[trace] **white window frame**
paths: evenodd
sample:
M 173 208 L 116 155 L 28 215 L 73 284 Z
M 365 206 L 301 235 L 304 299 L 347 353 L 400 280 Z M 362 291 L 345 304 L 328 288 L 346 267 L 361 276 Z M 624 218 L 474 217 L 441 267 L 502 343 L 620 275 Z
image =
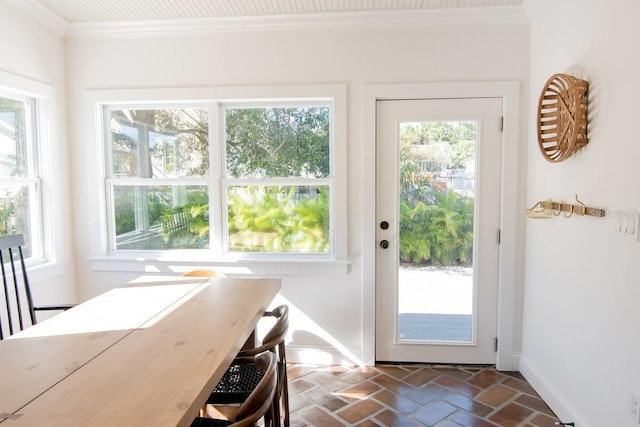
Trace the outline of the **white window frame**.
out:
M 335 120 L 336 120 L 333 100 L 316 100 L 302 99 L 297 101 L 287 100 L 283 101 L 245 102 L 227 102 L 218 104 L 218 119 L 221 124 L 218 135 L 219 150 L 220 184 L 215 186 L 221 188 L 221 198 L 219 217 L 222 221 L 221 233 L 222 245 L 222 253 L 230 257 L 247 259 L 267 256 L 283 257 L 292 256 L 296 257 L 333 256 L 335 252 L 335 241 L 334 228 L 336 209 L 333 201 L 335 188 Z M 323 178 L 270 178 L 260 179 L 232 178 L 227 176 L 226 165 L 226 127 L 224 111 L 228 108 L 269 108 L 271 107 L 328 107 L 330 112 L 329 128 L 330 138 L 329 157 L 330 155 L 329 177 Z M 228 199 L 224 197 L 229 187 L 250 185 L 265 186 L 310 186 L 321 185 L 329 187 L 330 200 L 329 249 L 327 254 L 277 253 L 273 252 L 265 253 L 245 253 L 229 252 L 228 216 Z
M 130 186 L 134 187 L 145 186 L 162 186 L 169 185 L 192 186 L 206 186 L 210 187 L 210 178 L 208 173 L 201 177 L 179 178 L 141 178 L 137 177 L 119 178 L 112 177 L 113 159 L 113 153 L 110 141 L 105 139 L 104 148 L 105 170 L 106 188 L 105 188 L 107 212 L 107 234 L 109 251 L 115 253 L 124 252 L 116 249 L 115 214 L 113 195 L 115 186 Z M 200 102 L 179 103 L 173 102 L 160 102 L 162 103 L 142 104 L 104 104 L 102 107 L 102 122 L 104 135 L 110 135 L 109 111 L 123 109 L 177 109 L 186 107 L 190 108 L 207 109 L 211 110 L 211 104 Z M 140 251 L 124 251 L 139 253 Z M 168 251 L 156 251 L 165 253 Z
M 347 258 L 347 200 L 346 85 L 307 85 L 301 86 L 143 89 L 133 90 L 89 90 L 85 92 L 85 110 L 92 119 L 87 121 L 87 137 L 96 141 L 95 168 L 87 167 L 88 172 L 98 171 L 102 178 L 96 192 L 96 203 L 89 203 L 100 221 L 100 228 L 92 231 L 91 261 L 93 269 L 99 271 L 157 271 L 182 272 L 199 265 L 216 266 L 228 274 L 264 274 L 282 273 L 284 264 L 289 265 L 286 270 L 289 274 L 308 273 L 310 265 L 317 266 L 319 270 L 325 272 L 334 268 L 336 272 L 345 273 L 348 263 Z M 332 254 L 223 253 L 221 212 L 209 213 L 216 216 L 211 235 L 211 250 L 125 251 L 113 251 L 110 242 L 106 179 L 105 166 L 106 144 L 103 123 L 104 106 L 116 106 L 134 108 L 144 105 L 156 108 L 160 105 L 212 103 L 209 119 L 210 145 L 210 160 L 219 158 L 213 153 L 221 153 L 223 146 L 220 142 L 220 105 L 238 104 L 266 105 L 274 102 L 280 104 L 284 102 L 305 103 L 330 102 L 332 106 L 332 173 L 334 181 L 331 210 Z M 211 174 L 210 197 L 215 203 L 210 205 L 222 210 L 222 170 L 222 161 L 212 161 L 210 165 Z
M 53 239 L 54 231 L 54 225 L 59 223 L 58 216 L 52 204 L 52 196 L 51 191 L 53 178 L 51 172 L 51 147 L 55 140 L 55 91 L 53 87 L 27 78 L 0 71 L 0 96 L 26 102 L 28 119 L 30 125 L 27 138 L 28 162 L 28 177 L 3 179 L 6 184 L 29 185 L 31 234 L 30 248 L 31 254 L 25 263 L 29 266 L 57 261 L 57 255 L 60 251 Z

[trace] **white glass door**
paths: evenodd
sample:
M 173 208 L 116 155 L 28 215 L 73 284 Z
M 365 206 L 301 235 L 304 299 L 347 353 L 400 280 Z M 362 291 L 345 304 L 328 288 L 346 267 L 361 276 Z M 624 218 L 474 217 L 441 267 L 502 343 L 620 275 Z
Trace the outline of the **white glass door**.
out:
M 377 179 L 376 334 L 376 357 L 377 361 L 488 364 L 495 364 L 498 265 L 502 100 L 498 98 L 377 101 Z

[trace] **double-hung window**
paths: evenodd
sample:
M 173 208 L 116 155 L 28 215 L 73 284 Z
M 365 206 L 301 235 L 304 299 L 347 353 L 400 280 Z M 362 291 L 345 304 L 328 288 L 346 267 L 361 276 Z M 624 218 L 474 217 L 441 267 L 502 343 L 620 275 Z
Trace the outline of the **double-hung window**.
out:
M 344 207 L 344 199 L 335 195 L 344 193 L 344 181 L 336 191 L 335 106 L 332 98 L 293 98 L 282 99 L 236 100 L 202 99 L 197 101 L 135 102 L 100 104 L 105 146 L 105 172 L 108 246 L 111 253 L 157 252 L 188 253 L 195 251 L 236 259 L 270 256 L 285 257 L 309 256 L 334 257 L 341 251 L 336 249 L 336 218 Z
M 115 106 L 104 107 L 104 121 L 107 145 L 107 185 L 111 246 L 115 251 L 142 250 L 203 249 L 209 247 L 209 190 L 210 184 L 209 161 L 209 112 L 207 108 L 199 105 L 160 105 L 150 106 L 140 105 L 123 107 Z
M 229 252 L 305 253 L 327 254 L 332 251 L 330 207 L 333 183 L 331 149 L 331 104 L 306 102 L 294 104 L 254 105 L 221 105 L 224 132 L 222 140 L 224 151 L 222 190 L 223 199 L 224 249 Z
M 23 234 L 25 238 L 25 257 L 42 256 L 41 224 L 42 219 L 41 210 L 41 184 L 39 174 L 37 150 L 36 99 L 16 92 L 1 90 L 0 95 L 0 236 L 15 234 Z

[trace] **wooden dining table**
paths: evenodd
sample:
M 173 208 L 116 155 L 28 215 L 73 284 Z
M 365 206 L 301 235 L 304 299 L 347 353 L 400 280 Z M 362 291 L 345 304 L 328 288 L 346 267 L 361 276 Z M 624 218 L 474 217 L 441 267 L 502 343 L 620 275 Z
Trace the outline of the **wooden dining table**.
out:
M 186 280 L 141 283 L 116 288 L 18 333 L 0 342 L 0 421 L 2 427 L 39 426 L 119 426 L 189 426 L 201 407 L 280 289 L 280 279 L 199 278 Z

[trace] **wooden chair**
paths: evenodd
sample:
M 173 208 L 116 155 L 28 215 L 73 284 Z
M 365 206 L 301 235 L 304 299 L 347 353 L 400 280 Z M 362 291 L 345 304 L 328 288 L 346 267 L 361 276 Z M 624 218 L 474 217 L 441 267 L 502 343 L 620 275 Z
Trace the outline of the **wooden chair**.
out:
M 240 427 L 255 426 L 257 421 L 261 418 L 265 416 L 265 427 L 274 425 L 273 405 L 272 405 L 277 388 L 277 371 L 278 361 L 277 357 L 273 352 L 265 351 L 255 356 L 236 358 L 233 365 L 246 366 L 260 373 L 261 379 L 255 388 L 241 405 L 232 420 L 225 420 L 201 417 L 196 418 L 191 425 L 191 427 L 212 427 L 227 426 Z
M 3 295 L 5 304 L 3 308 L 7 311 L 0 318 L 0 340 L 17 332 L 37 323 L 36 312 L 41 311 L 66 310 L 74 306 L 71 304 L 42 306 L 34 305 L 23 255 L 24 238 L 22 234 L 0 237 L 0 268 L 2 273 Z M 28 320 L 26 317 L 25 308 L 29 315 Z M 30 320 L 30 325 L 25 321 Z
M 288 383 L 285 344 L 285 339 L 288 328 L 288 305 L 280 305 L 271 311 L 265 312 L 264 317 L 274 317 L 276 322 L 264 337 L 261 344 L 253 348 L 243 349 L 237 357 L 250 357 L 268 350 L 278 356 L 278 381 L 277 388 L 273 401 L 273 412 L 276 425 L 280 425 L 280 403 L 282 403 L 282 411 L 285 427 L 290 427 L 289 414 Z M 224 405 L 243 402 L 257 386 L 261 379 L 261 375 L 254 370 L 232 363 L 207 400 L 207 404 L 216 405 Z
M 192 270 L 181 274 L 181 276 L 198 277 L 226 277 L 226 275 L 222 273 L 212 269 L 198 269 L 196 270 Z

